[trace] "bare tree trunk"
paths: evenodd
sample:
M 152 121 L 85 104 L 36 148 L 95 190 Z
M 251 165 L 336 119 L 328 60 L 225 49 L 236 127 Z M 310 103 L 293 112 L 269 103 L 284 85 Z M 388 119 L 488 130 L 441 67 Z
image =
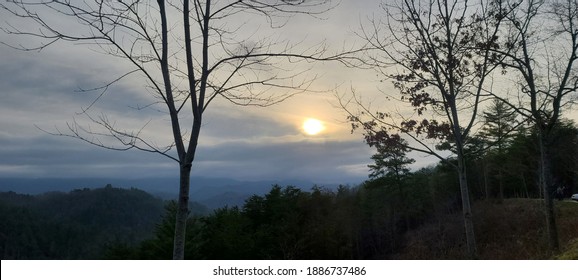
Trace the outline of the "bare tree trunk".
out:
M 175 225 L 174 244 L 173 251 L 173 260 L 180 260 L 184 259 L 184 252 L 186 232 L 186 226 L 189 213 L 188 205 L 189 203 L 190 177 L 191 167 L 191 163 L 187 164 L 180 165 L 180 184 L 178 202 L 176 218 Z
M 540 159 L 541 170 L 540 174 L 544 200 L 546 221 L 549 249 L 554 253 L 559 252 L 559 245 L 558 232 L 556 223 L 556 219 L 554 211 L 554 205 L 551 190 L 552 177 L 549 159 L 549 143 L 546 134 L 543 129 L 539 128 L 539 137 Z
M 186 154 L 183 158 L 180 167 L 180 182 L 178 204 L 175 225 L 174 243 L 173 252 L 173 260 L 180 260 L 184 259 L 184 255 L 186 234 L 186 226 L 189 214 L 188 206 L 189 206 L 190 180 L 190 175 L 192 167 L 192 163 L 194 160 L 198 143 L 198 139 L 200 135 L 202 117 L 200 116 L 193 121 L 191 136 Z
M 485 191 L 485 195 L 486 195 L 485 199 L 487 202 L 490 198 L 489 181 L 488 183 L 489 178 L 488 173 L 488 167 L 485 158 L 482 163 L 483 167 L 484 185 Z
M 504 199 L 504 192 L 503 179 L 503 175 L 502 168 L 499 168 L 498 171 L 498 175 L 499 193 L 499 202 L 502 203 Z
M 527 184 L 523 173 L 524 172 L 520 171 L 520 177 L 522 181 L 523 189 L 525 194 L 525 198 L 530 198 L 530 197 Z
M 468 257 L 472 259 L 477 259 L 477 253 L 475 237 L 473 222 L 473 216 L 471 208 L 468 185 L 467 180 L 466 165 L 465 160 L 463 153 L 463 149 L 459 143 L 457 148 L 458 152 L 458 172 L 462 203 L 462 208 L 465 228 L 467 247 Z

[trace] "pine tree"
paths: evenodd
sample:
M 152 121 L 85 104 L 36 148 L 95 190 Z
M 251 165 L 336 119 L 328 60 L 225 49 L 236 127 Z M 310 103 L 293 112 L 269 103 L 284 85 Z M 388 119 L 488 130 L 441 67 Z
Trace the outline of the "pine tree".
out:
M 371 169 L 370 178 L 380 180 L 385 183 L 386 187 L 393 188 L 392 192 L 398 194 L 397 203 L 392 203 L 391 206 L 400 208 L 404 218 L 406 230 L 409 228 L 409 222 L 407 202 L 407 195 L 404 191 L 404 187 L 410 174 L 410 170 L 408 166 L 416 161 L 406 156 L 409 150 L 407 141 L 402 138 L 398 135 L 391 135 L 391 137 L 382 139 L 383 140 L 372 144 L 377 148 L 377 153 L 371 157 L 376 164 L 367 166 Z M 391 212 L 395 212 L 394 208 Z
M 508 104 L 503 101 L 498 99 L 494 99 L 493 103 L 489 106 L 488 111 L 484 112 L 484 124 L 479 135 L 483 139 L 489 147 L 487 157 L 490 162 L 485 169 L 486 197 L 490 196 L 488 192 L 488 178 L 487 174 L 490 167 L 498 172 L 497 176 L 499 191 L 499 199 L 501 202 L 504 198 L 504 186 L 503 182 L 504 170 L 504 166 L 498 166 L 504 160 L 506 149 L 511 143 L 514 137 L 514 131 L 517 127 L 516 116 L 515 112 Z

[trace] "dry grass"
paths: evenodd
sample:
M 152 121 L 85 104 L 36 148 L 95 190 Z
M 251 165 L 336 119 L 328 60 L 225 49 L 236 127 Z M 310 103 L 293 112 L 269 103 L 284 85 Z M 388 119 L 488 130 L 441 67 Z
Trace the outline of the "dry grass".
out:
M 500 204 L 493 202 L 477 202 L 473 209 L 479 258 L 484 259 L 546 259 L 557 258 L 548 249 L 545 226 L 545 217 L 541 200 L 527 199 L 508 199 Z M 463 225 L 460 213 L 443 216 L 438 222 L 425 225 L 407 234 L 408 245 L 398 257 L 402 259 L 466 259 Z M 569 248 L 578 247 L 577 242 L 571 243 L 573 239 L 578 239 L 578 204 L 570 201 L 556 201 L 556 211 L 561 248 L 563 252 Z
M 556 259 L 563 260 L 578 260 L 578 238 L 569 242 L 564 251 L 556 257 Z

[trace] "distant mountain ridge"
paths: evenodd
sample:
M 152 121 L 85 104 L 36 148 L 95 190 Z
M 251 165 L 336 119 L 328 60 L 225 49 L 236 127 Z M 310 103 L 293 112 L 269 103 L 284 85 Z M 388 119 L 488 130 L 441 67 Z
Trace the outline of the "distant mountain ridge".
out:
M 145 178 L 133 179 L 111 178 L 0 178 L 0 192 L 12 191 L 23 194 L 38 194 L 55 191 L 68 192 L 76 189 L 91 188 L 89 189 L 101 188 L 109 184 L 117 188 L 137 188 L 164 199 L 177 199 L 178 178 Z M 243 181 L 227 178 L 191 177 L 191 184 L 190 199 L 200 203 L 212 209 L 228 206 L 239 206 L 243 204 L 244 200 L 253 195 L 262 195 L 268 192 L 272 186 L 277 184 L 282 186 L 291 185 L 307 190 L 314 186 L 313 182 L 296 180 L 278 181 L 269 180 L 257 181 Z M 324 187 L 337 187 L 329 185 Z
M 92 189 L 85 188 L 66 192 L 55 191 L 34 195 L 18 194 L 14 192 L 0 192 L 0 256 L 4 259 L 88 259 L 101 258 L 103 249 L 109 244 L 135 244 L 152 236 L 155 227 L 165 213 L 163 200 L 138 189 L 126 189 L 116 188 L 109 186 Z

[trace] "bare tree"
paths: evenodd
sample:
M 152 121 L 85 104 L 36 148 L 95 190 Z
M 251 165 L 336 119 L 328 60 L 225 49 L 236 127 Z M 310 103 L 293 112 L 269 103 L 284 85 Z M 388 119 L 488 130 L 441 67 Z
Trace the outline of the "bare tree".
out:
M 519 1 L 509 1 L 508 5 L 515 10 L 506 17 L 507 26 L 501 33 L 501 44 L 506 46 L 510 51 L 494 50 L 498 54 L 505 57 L 501 64 L 515 82 L 518 90 L 518 95 L 508 99 L 520 101 L 516 103 L 512 102 L 507 103 L 520 114 L 532 122 L 537 132 L 540 154 L 540 184 L 543 192 L 549 243 L 550 249 L 554 252 L 559 251 L 559 243 L 557 231 L 552 193 L 554 185 L 554 179 L 552 175 L 550 154 L 554 140 L 553 131 L 559 126 L 563 110 L 569 107 L 578 100 L 578 0 L 521 0 Z M 498 99 L 505 100 L 503 93 L 493 92 Z
M 399 94 L 383 93 L 387 101 L 395 100 L 409 105 L 413 110 L 404 108 L 400 111 L 375 112 L 356 95 L 350 99 L 340 98 L 341 106 L 347 110 L 354 127 L 364 129 L 367 143 L 392 141 L 400 134 L 409 141 L 407 147 L 412 150 L 432 155 L 453 165 L 458 171 L 468 256 L 476 259 L 477 252 L 467 178 L 465 148 L 476 125 L 476 121 L 483 99 L 483 89 L 486 84 L 488 75 L 496 68 L 495 62 L 501 57 L 490 51 L 496 44 L 498 31 L 505 11 L 499 1 L 439 0 L 435 1 L 401 0 L 394 2 L 382 2 L 386 20 L 373 19 L 369 25 L 362 27 L 361 37 L 373 47 L 374 51 L 367 54 L 370 58 L 369 63 L 387 80 L 391 81 Z M 441 150 L 451 150 L 454 156 L 448 159 Z M 361 109 L 357 113 L 348 108 L 352 104 Z
M 215 98 L 223 98 L 237 105 L 267 106 L 280 102 L 297 93 L 307 91 L 315 77 L 307 75 L 308 67 L 296 67 L 297 63 L 308 63 L 314 61 L 340 61 L 347 64 L 347 52 L 327 57 L 325 45 L 321 44 L 307 47 L 285 41 L 259 35 L 261 31 L 249 23 L 253 20 L 263 19 L 273 28 L 282 27 L 292 15 L 301 14 L 315 17 L 333 7 L 329 0 L 213 0 L 158 1 L 124 0 L 117 1 L 101 0 L 78 1 L 66 0 L 6 0 L 0 7 L 11 14 L 14 20 L 25 20 L 33 23 L 33 28 L 9 25 L 2 28 L 6 33 L 37 37 L 43 40 L 38 46 L 12 46 L 24 50 L 41 50 L 59 41 L 80 42 L 96 46 L 98 50 L 128 62 L 133 69 L 100 88 L 102 92 L 84 113 L 100 130 L 74 122 L 68 124 L 67 130 L 59 130 L 54 134 L 78 138 L 94 145 L 113 150 L 126 150 L 133 149 L 160 154 L 178 163 L 180 174 L 180 181 L 173 254 L 174 259 L 184 259 L 185 228 L 188 214 L 190 175 L 197 148 L 204 112 Z M 148 106 L 155 106 L 169 116 L 173 142 L 161 146 L 141 135 L 146 126 L 137 131 L 121 129 L 106 116 L 96 117 L 89 114 L 90 108 L 106 91 L 111 85 L 134 73 L 140 73 L 155 100 Z M 75 27 L 55 23 L 54 16 L 61 20 L 71 19 Z M 110 137 L 118 143 L 111 145 Z

